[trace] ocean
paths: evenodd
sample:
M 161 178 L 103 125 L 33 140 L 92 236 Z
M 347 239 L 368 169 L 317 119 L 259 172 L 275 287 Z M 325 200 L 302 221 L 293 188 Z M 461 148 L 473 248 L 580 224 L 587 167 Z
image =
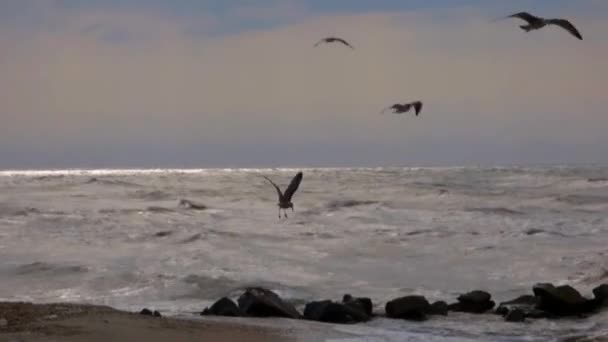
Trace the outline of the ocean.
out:
M 246 286 L 266 286 L 301 307 L 310 300 L 339 299 L 346 293 L 373 298 L 376 312 L 383 312 L 386 301 L 405 295 L 420 294 L 431 300 L 454 302 L 458 294 L 477 289 L 489 291 L 496 303 L 530 293 L 534 283 L 570 284 L 589 297 L 594 286 L 608 282 L 608 167 L 579 167 L 282 169 L 104 170 L 0 171 L 0 301 L 71 302 L 102 304 L 135 312 L 147 306 L 168 316 L 193 317 L 221 296 L 237 296 Z M 540 320 L 523 324 L 505 323 L 500 316 L 453 314 L 420 323 L 379 319 L 360 325 L 328 326 L 341 335 L 330 341 L 554 341 L 581 336 L 608 336 L 608 312 L 584 319 Z M 268 176 L 284 189 L 298 170 L 305 172 L 303 181 L 293 199 L 296 212 L 288 211 L 289 219 L 277 218 L 276 192 L 261 175 Z M 184 199 L 206 207 L 200 211 L 179 204 Z

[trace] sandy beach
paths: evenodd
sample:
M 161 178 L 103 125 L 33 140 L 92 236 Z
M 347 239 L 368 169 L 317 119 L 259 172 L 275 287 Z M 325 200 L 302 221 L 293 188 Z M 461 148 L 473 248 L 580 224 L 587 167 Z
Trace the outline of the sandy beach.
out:
M 167 318 L 158 318 L 120 311 L 108 307 L 87 305 L 65 304 L 0 303 L 0 320 L 5 319 L 7 324 L 0 327 L 0 342 L 33 341 L 68 341 L 73 342 L 88 341 L 92 342 L 101 341 L 208 341 L 226 342 L 230 341 L 271 342 L 299 341 L 306 340 L 303 332 L 288 326 L 283 330 L 232 323 L 213 321 L 195 321 Z

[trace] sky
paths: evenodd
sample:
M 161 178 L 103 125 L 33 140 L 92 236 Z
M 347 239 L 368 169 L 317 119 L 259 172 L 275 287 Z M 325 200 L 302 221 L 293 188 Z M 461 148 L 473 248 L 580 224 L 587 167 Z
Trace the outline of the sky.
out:
M 608 0 L 592 0 L 208 0 L 2 0 L 0 10 L 0 169 L 165 167 L 434 166 L 608 163 L 608 95 Z M 582 31 L 584 42 L 555 27 L 524 34 L 517 19 L 497 21 L 493 19 L 524 10 L 546 17 L 565 17 Z M 390 104 L 418 100 L 425 102 L 421 116 L 378 114 Z M 312 47 L 321 37 L 341 36 L 356 46 L 354 51 L 335 44 Z

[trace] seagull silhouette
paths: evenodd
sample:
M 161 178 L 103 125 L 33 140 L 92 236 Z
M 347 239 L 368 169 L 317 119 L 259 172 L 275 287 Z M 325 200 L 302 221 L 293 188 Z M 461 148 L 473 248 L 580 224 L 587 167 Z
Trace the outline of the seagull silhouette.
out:
M 398 103 L 384 109 L 381 113 L 383 113 L 388 110 L 392 110 L 394 114 L 400 114 L 408 112 L 413 106 L 415 113 L 416 116 L 418 116 L 422 109 L 423 105 L 424 104 L 420 101 L 415 101 L 410 103 L 398 104 Z
M 280 189 L 269 177 L 262 176 L 271 183 L 276 190 L 278 195 L 278 214 L 279 220 L 281 217 L 281 209 L 283 209 L 285 218 L 288 218 L 286 211 L 286 209 L 291 208 L 294 212 L 294 207 L 291 201 L 294 194 L 298 188 L 302 180 L 303 176 L 303 172 L 298 172 L 291 181 L 284 194 Z
M 561 27 L 580 40 L 584 40 L 582 36 L 575 26 L 569 21 L 565 19 L 547 19 L 535 16 L 527 12 L 519 12 L 500 19 L 517 18 L 527 21 L 527 25 L 521 25 L 520 28 L 527 32 L 540 29 L 548 25 L 555 25 Z
M 328 37 L 322 39 L 313 46 L 316 47 L 322 43 L 340 43 L 354 50 L 354 47 L 345 40 L 341 38 L 335 37 Z

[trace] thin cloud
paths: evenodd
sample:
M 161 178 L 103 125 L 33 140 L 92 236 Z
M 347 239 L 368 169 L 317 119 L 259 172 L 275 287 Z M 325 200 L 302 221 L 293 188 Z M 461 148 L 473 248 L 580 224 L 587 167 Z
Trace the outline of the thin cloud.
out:
M 576 13 L 572 16 L 584 32 L 587 41 L 582 44 L 559 31 L 548 30 L 525 34 L 512 22 L 489 24 L 490 14 L 472 9 L 332 15 L 313 15 L 296 6 L 287 5 L 274 11 L 267 8 L 242 8 L 232 14 L 257 19 L 286 16 L 298 20 L 270 29 L 245 31 L 221 36 L 210 34 L 192 36 L 193 25 L 204 25 L 200 32 L 213 32 L 222 22 L 222 17 L 207 12 L 198 23 L 160 11 L 123 11 L 108 9 L 51 9 L 45 19 L 50 30 L 11 30 L 0 33 L 0 73 L 0 111 L 3 116 L 0 143 L 56 144 L 77 144 L 82 141 L 131 143 L 151 139 L 166 139 L 176 143 L 281 141 L 288 138 L 295 143 L 317 140 L 341 142 L 360 139 L 390 144 L 415 143 L 435 135 L 445 140 L 474 136 L 497 143 L 532 138 L 566 143 L 607 142 L 601 129 L 607 125 L 605 93 L 608 77 L 604 62 L 608 56 L 608 46 L 602 36 L 608 29 L 606 21 Z M 386 104 L 422 98 L 426 105 L 422 120 L 412 124 L 376 115 Z M 342 35 L 358 47 L 355 52 L 334 47 L 311 48 L 318 39 L 329 34 Z

